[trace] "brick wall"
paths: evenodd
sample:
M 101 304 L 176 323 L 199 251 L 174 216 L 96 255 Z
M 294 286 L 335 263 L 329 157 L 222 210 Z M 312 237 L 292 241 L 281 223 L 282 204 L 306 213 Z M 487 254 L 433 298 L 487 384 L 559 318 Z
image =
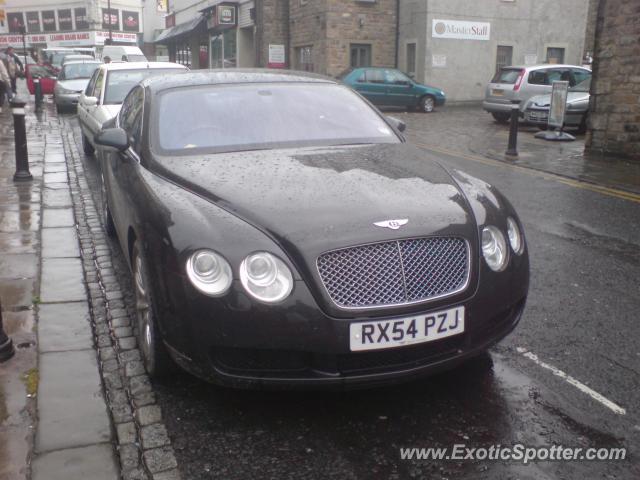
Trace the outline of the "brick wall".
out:
M 640 2 L 636 0 L 601 0 L 596 27 L 591 105 L 590 129 L 587 135 L 586 144 L 587 151 L 603 152 L 627 156 L 640 161 Z
M 326 72 L 327 66 L 327 59 L 326 55 L 327 47 L 327 6 L 328 0 L 310 0 L 305 4 L 301 4 L 300 0 L 290 0 L 290 31 L 292 68 L 301 68 L 299 56 L 299 48 L 312 46 L 312 51 L 313 71 L 322 73 Z
M 268 63 L 268 56 L 269 44 L 276 44 L 285 45 L 285 51 L 288 50 L 289 40 L 289 0 L 260 0 L 256 2 L 256 32 L 255 39 L 256 65 L 260 67 L 266 67 Z M 287 54 L 286 62 L 288 67 L 290 64 L 290 60 Z

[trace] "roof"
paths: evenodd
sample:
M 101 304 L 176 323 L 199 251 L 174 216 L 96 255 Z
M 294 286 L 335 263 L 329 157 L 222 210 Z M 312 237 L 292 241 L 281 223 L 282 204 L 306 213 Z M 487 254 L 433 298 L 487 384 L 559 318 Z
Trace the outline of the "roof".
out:
M 115 70 L 122 70 L 143 69 L 152 68 L 150 69 L 161 68 L 173 68 L 186 70 L 186 67 L 176 63 L 170 62 L 115 62 L 113 63 L 103 64 L 100 68 L 110 71 Z
M 93 59 L 79 59 L 70 61 L 64 63 L 64 66 L 68 65 L 85 64 L 93 64 L 93 63 L 97 64 L 101 64 L 103 63 L 99 60 Z
M 502 68 L 517 69 L 527 69 L 531 70 L 547 68 L 579 68 L 589 70 L 589 69 L 581 65 L 559 64 L 537 64 L 535 65 L 515 65 L 502 67 Z
M 154 91 L 159 91 L 182 86 L 197 86 L 219 84 L 275 83 L 336 83 L 333 79 L 321 75 L 298 71 L 267 69 L 237 69 L 217 69 L 202 71 L 191 71 L 175 76 L 168 76 L 150 77 L 142 82 L 143 86 L 147 87 Z

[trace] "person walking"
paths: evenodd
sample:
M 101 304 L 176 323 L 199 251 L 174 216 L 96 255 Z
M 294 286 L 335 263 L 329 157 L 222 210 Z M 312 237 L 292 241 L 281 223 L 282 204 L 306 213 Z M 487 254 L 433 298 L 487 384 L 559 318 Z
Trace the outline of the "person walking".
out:
M 5 95 L 7 95 L 11 90 L 11 83 L 9 74 L 7 70 L 3 61 L 0 61 L 0 112 L 2 112 L 2 108 L 4 104 L 5 99 Z
M 14 53 L 13 47 L 8 47 L 4 58 L 5 66 L 8 72 L 10 77 L 10 81 L 11 91 L 16 95 L 16 79 L 19 71 L 23 71 L 23 67 L 22 63 Z

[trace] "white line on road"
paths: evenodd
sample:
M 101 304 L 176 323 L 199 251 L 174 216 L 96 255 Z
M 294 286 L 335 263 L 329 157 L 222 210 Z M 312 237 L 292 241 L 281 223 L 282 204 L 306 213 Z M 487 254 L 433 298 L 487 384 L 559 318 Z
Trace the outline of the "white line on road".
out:
M 609 400 L 599 393 L 590 388 L 561 370 L 539 359 L 537 355 L 518 346 L 517 351 L 525 357 L 529 359 L 539 366 L 550 371 L 555 375 L 563 379 L 568 383 L 572 385 L 595 400 L 599 402 L 617 414 L 622 415 L 626 415 L 626 410 L 615 403 Z

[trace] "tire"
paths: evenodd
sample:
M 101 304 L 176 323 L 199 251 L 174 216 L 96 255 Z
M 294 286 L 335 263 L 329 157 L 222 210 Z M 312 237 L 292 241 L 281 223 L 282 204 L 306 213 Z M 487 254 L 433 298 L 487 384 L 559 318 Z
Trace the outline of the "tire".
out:
M 62 109 L 57 103 L 56 106 L 56 110 L 57 114 L 61 114 L 62 113 Z
M 159 378 L 167 376 L 174 370 L 174 365 L 163 343 L 157 324 L 157 314 L 146 260 L 140 246 L 140 242 L 135 240 L 132 251 L 132 267 L 134 288 L 136 300 L 137 339 L 143 363 L 148 374 L 151 378 Z
M 95 150 L 84 134 L 82 134 L 82 144 L 83 152 L 88 156 L 93 156 Z
M 105 184 L 104 182 L 104 178 L 101 174 L 101 190 L 102 212 L 103 225 L 104 229 L 108 236 L 112 238 L 116 236 L 116 230 L 110 210 L 108 204 Z
M 433 96 L 429 95 L 424 95 L 420 100 L 420 106 L 419 104 L 420 110 L 424 113 L 430 113 L 434 111 L 435 107 L 435 99 Z
M 508 124 L 510 120 L 510 115 L 509 113 L 499 112 L 491 112 L 491 114 L 496 122 L 502 124 Z
M 580 124 L 577 129 L 577 134 L 578 134 L 582 135 L 586 133 L 587 129 L 587 114 L 585 113 Z

